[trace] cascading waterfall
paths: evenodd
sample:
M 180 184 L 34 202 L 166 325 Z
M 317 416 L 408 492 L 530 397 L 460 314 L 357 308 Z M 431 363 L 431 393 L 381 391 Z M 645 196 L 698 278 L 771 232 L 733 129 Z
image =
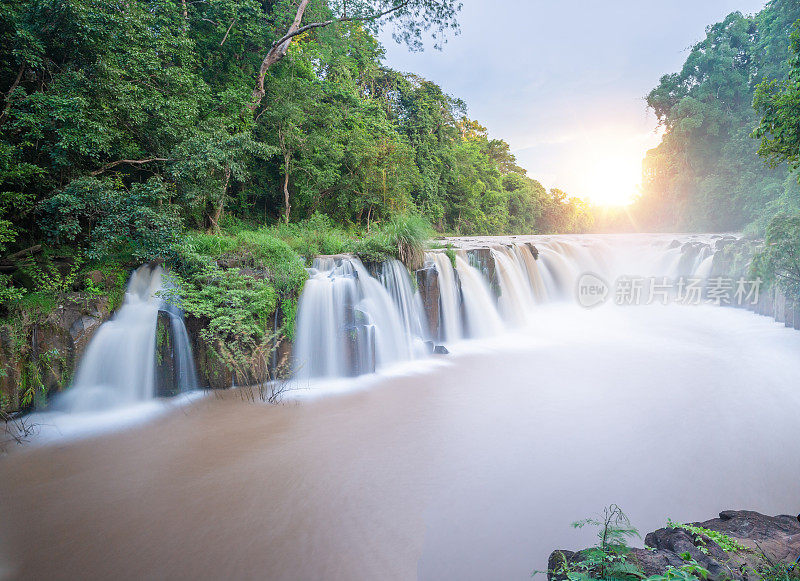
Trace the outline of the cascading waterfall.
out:
M 468 337 L 473 338 L 494 335 L 500 332 L 503 327 L 502 322 L 498 314 L 487 283 L 479 271 L 471 265 L 459 254 L 456 258 L 456 269 L 459 274 L 463 296 L 466 332 Z
M 165 304 L 163 309 L 169 317 L 171 334 L 174 343 L 173 350 L 175 370 L 176 387 L 179 392 L 185 392 L 197 389 L 198 385 L 190 341 L 184 321 L 183 312 L 172 304 Z
M 388 291 L 398 310 L 408 336 L 419 338 L 427 336 L 424 319 L 421 315 L 422 311 L 422 304 L 420 296 L 412 289 L 410 273 L 401 262 L 395 259 L 391 259 L 381 263 L 380 282 Z
M 527 245 L 515 245 L 514 250 L 517 260 L 523 264 L 525 272 L 527 276 L 535 302 L 539 303 L 546 302 L 548 297 L 546 287 L 538 266 L 537 261 L 530 249 Z
M 458 341 L 462 336 L 462 330 L 460 290 L 456 274 L 449 257 L 443 253 L 433 253 L 431 257 L 435 263 L 439 276 L 441 339 L 447 342 Z
M 511 252 L 505 247 L 492 249 L 491 253 L 495 261 L 495 270 L 500 288 L 500 294 L 498 301 L 500 311 L 504 319 L 511 325 L 518 326 L 526 322 L 533 306 L 533 298 L 529 284 L 525 281 L 518 263 Z
M 371 276 L 361 262 L 355 257 L 324 257 L 315 261 L 303 291 L 298 308 L 296 341 L 294 348 L 294 376 L 302 379 L 351 376 L 370 372 L 394 362 L 410 359 L 422 353 L 421 337 L 414 335 L 411 328 L 415 319 L 419 322 L 419 313 L 401 313 L 387 288 Z M 392 291 L 408 311 L 416 309 L 416 303 L 409 298 L 410 287 L 406 289 L 401 278 L 387 275 L 387 281 L 392 278 Z
M 573 299 L 581 275 L 591 273 L 611 283 L 620 276 L 661 277 L 677 278 L 687 273 L 699 277 L 710 275 L 714 258 L 713 239 L 697 237 L 680 240 L 667 237 L 644 238 L 635 244 L 619 242 L 614 238 L 588 238 L 560 239 L 541 237 L 531 242 L 487 242 L 478 247 L 463 248 L 456 253 L 455 269 L 449 256 L 443 252 L 426 253 L 427 264 L 435 266 L 436 288 L 428 300 L 437 301 L 438 328 L 425 329 L 428 321 L 435 326 L 437 315 L 427 320 L 419 293 L 414 292 L 409 273 L 397 260 L 383 262 L 374 279 L 357 259 L 350 257 L 321 257 L 316 260 L 300 301 L 295 348 L 295 375 L 302 378 L 351 376 L 371 372 L 385 365 L 425 355 L 422 338 L 431 337 L 449 345 L 464 339 L 496 335 L 506 328 L 522 326 L 533 321 L 536 308 L 544 303 Z
M 163 287 L 162 267 L 146 265 L 134 271 L 130 278 L 123 304 L 113 318 L 102 325 L 91 340 L 78 366 L 72 387 L 56 399 L 52 408 L 67 411 L 95 411 L 122 406 L 154 398 L 157 392 L 155 368 L 156 362 L 156 331 L 159 310 L 164 310 L 169 314 L 174 344 L 175 363 L 181 389 L 192 389 L 197 385 L 189 340 L 180 311 L 166 305 L 157 294 Z

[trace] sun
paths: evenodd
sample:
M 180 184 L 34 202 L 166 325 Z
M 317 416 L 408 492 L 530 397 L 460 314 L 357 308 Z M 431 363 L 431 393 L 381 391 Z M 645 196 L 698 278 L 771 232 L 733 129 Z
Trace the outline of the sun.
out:
M 641 180 L 641 158 L 637 156 L 611 155 L 595 160 L 588 168 L 584 183 L 584 191 L 580 196 L 594 205 L 603 206 L 626 206 L 633 202 L 638 191 Z

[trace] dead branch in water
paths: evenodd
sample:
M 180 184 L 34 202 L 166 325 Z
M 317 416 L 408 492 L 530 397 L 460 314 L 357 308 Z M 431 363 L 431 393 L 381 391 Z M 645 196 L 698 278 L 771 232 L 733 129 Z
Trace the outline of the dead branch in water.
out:
M 0 419 L 3 423 L 3 430 L 0 436 L 0 452 L 5 452 L 8 445 L 14 443 L 18 445 L 22 445 L 32 437 L 38 434 L 40 428 L 39 424 L 32 422 L 24 416 L 16 416 L 0 410 Z

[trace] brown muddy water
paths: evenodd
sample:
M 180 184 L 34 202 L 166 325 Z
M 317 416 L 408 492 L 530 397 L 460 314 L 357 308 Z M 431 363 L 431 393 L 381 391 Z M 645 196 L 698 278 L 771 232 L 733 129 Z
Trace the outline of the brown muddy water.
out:
M 326 397 L 292 399 L 279 406 L 243 402 L 236 391 L 211 395 L 121 431 L 31 443 L 0 459 L 0 579 L 459 579 L 527 579 L 533 569 L 544 569 L 551 549 L 585 547 L 593 532 L 572 530 L 568 523 L 598 513 L 606 503 L 619 503 L 643 532 L 663 526 L 667 518 L 686 521 L 707 519 L 724 509 L 751 509 L 769 513 L 796 513 L 800 505 L 800 389 L 800 334 L 744 311 L 709 307 L 651 307 L 590 310 L 543 306 L 529 330 L 470 344 L 414 373 L 379 376 L 355 390 Z

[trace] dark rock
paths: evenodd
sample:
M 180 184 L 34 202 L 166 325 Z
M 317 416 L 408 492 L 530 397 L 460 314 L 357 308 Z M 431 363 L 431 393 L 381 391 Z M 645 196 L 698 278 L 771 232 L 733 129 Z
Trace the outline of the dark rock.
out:
M 662 574 L 668 566 L 679 567 L 685 562 L 680 555 L 687 553 L 710 573 L 709 581 L 722 581 L 728 579 L 742 581 L 759 577 L 756 573 L 764 563 L 764 556 L 774 562 L 793 563 L 800 551 L 800 525 L 794 516 L 782 515 L 772 517 L 749 511 L 723 511 L 718 518 L 692 525 L 723 533 L 747 550 L 727 552 L 709 537 L 700 538 L 682 528 L 662 528 L 645 535 L 645 545 L 651 549 L 631 549 L 629 560 L 638 564 L 646 576 Z M 563 576 L 554 575 L 552 571 L 558 571 L 564 562 L 573 563 L 583 560 L 581 552 L 561 551 L 552 552 L 548 561 L 548 580 L 563 581 Z
M 772 517 L 751 511 L 722 511 L 719 518 L 699 523 L 691 523 L 703 528 L 723 533 L 739 544 L 751 550 L 729 553 L 725 551 L 715 542 L 707 538 L 700 541 L 692 534 L 682 529 L 662 528 L 645 536 L 645 545 L 658 549 L 656 552 L 669 552 L 679 555 L 687 551 L 700 565 L 709 570 L 711 580 L 734 579 L 745 579 L 762 564 L 762 552 L 773 561 L 793 562 L 800 552 L 800 526 L 794 516 L 782 515 Z
M 680 555 L 670 551 L 664 551 L 633 548 L 628 558 L 637 564 L 642 570 L 647 577 L 654 575 L 661 574 L 670 566 L 678 568 L 685 564 Z
M 469 263 L 483 273 L 485 277 L 489 282 L 492 287 L 495 283 L 495 263 L 490 248 L 475 248 L 467 251 L 467 258 Z
M 157 395 L 162 397 L 176 395 L 179 391 L 179 384 L 176 378 L 177 369 L 176 371 L 174 352 L 174 340 L 169 315 L 161 310 L 158 314 L 156 329 L 156 389 Z
M 423 305 L 429 338 L 434 339 L 439 336 L 440 302 L 440 293 L 438 276 L 438 272 L 432 262 L 426 262 L 422 269 L 415 271 L 419 293 Z
M 441 345 L 436 345 L 434 348 L 433 353 L 435 354 L 444 355 L 449 354 L 449 351 L 445 346 Z
M 93 270 L 86 273 L 87 278 L 91 280 L 91 281 L 95 286 L 99 287 L 105 283 L 105 278 L 103 274 L 100 270 Z

